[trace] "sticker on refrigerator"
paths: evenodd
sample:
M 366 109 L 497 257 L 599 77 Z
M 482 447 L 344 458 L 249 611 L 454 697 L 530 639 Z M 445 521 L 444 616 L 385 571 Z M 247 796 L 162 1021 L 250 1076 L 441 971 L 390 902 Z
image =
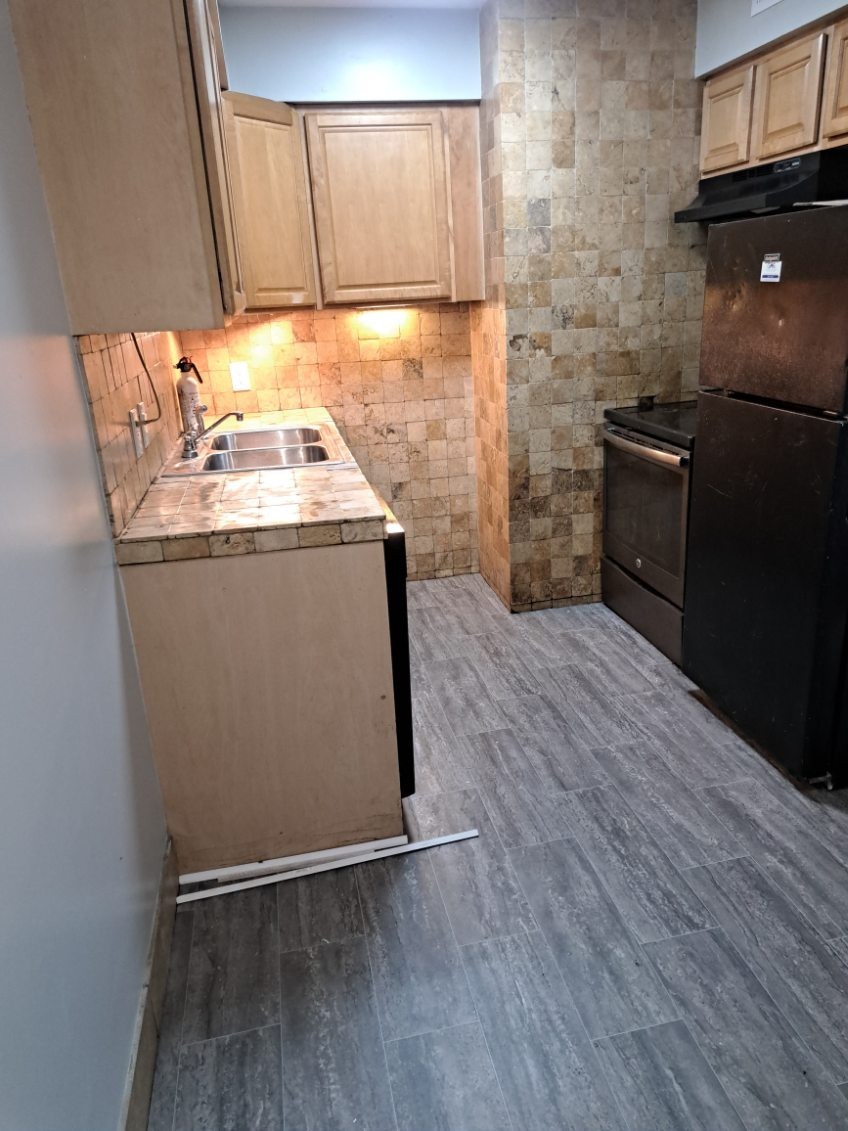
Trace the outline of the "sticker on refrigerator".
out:
M 766 283 L 777 283 L 781 281 L 782 268 L 781 253 L 769 253 L 764 256 L 761 270 L 760 281 Z

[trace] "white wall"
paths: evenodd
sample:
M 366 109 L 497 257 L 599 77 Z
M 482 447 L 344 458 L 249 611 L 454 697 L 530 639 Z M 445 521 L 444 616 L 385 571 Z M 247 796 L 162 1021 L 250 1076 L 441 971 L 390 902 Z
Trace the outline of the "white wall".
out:
M 224 45 L 231 89 L 273 99 L 294 102 L 445 100 L 475 100 L 480 98 L 479 18 L 476 10 L 390 10 L 370 8 L 316 8 L 224 7 L 221 11 Z
M 838 10 L 844 6 L 844 1 L 835 4 L 832 0 L 781 0 L 774 6 L 751 17 L 751 0 L 698 0 L 697 38 L 695 70 L 699 76 L 721 67 L 731 61 Z
M 103 506 L 99 480 L 23 100 L 5 0 L 0 0 L 0 347 L 3 435 L 0 445 L 0 510 L 3 540 L 0 562 L 0 1125 L 1 1131 L 116 1131 L 165 837 L 160 799 L 152 767 L 138 679 Z

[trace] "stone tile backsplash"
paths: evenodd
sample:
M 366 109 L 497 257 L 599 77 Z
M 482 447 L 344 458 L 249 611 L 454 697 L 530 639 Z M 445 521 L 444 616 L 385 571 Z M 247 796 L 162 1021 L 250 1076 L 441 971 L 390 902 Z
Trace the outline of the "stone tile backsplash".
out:
M 182 353 L 178 335 L 168 332 L 140 333 L 136 336 L 161 403 L 162 415 L 158 421 L 151 420 L 156 414 L 154 399 L 130 334 L 85 335 L 76 339 L 83 371 L 112 533 L 118 535 L 136 510 L 152 481 L 162 468 L 180 430 L 173 366 Z M 142 400 L 151 421 L 148 425 L 149 444 L 140 458 L 136 456 L 127 415 Z
M 210 418 L 232 410 L 250 412 L 323 406 L 328 409 L 367 479 L 383 496 L 406 530 L 409 578 L 422 579 L 477 570 L 477 499 L 475 483 L 469 309 L 463 303 L 356 311 L 348 308 L 242 315 L 225 330 L 182 332 L 180 341 L 205 378 L 204 395 Z M 251 390 L 233 393 L 231 364 L 246 363 Z

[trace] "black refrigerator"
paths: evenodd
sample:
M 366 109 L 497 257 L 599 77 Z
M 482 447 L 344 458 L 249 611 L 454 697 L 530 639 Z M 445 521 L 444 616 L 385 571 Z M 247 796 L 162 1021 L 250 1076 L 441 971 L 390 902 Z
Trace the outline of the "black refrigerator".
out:
M 697 430 L 698 448 L 692 478 L 683 634 L 683 669 L 742 731 L 795 777 L 836 787 L 848 785 L 848 674 L 845 669 L 848 592 L 848 207 L 808 210 L 716 225 L 709 232 Z

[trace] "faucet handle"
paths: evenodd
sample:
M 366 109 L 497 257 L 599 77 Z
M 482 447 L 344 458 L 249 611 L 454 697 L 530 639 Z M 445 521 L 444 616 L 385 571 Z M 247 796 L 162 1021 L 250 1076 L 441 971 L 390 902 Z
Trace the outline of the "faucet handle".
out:
M 197 427 L 186 430 L 183 436 L 183 447 L 181 459 L 194 459 L 198 455 L 197 440 Z

